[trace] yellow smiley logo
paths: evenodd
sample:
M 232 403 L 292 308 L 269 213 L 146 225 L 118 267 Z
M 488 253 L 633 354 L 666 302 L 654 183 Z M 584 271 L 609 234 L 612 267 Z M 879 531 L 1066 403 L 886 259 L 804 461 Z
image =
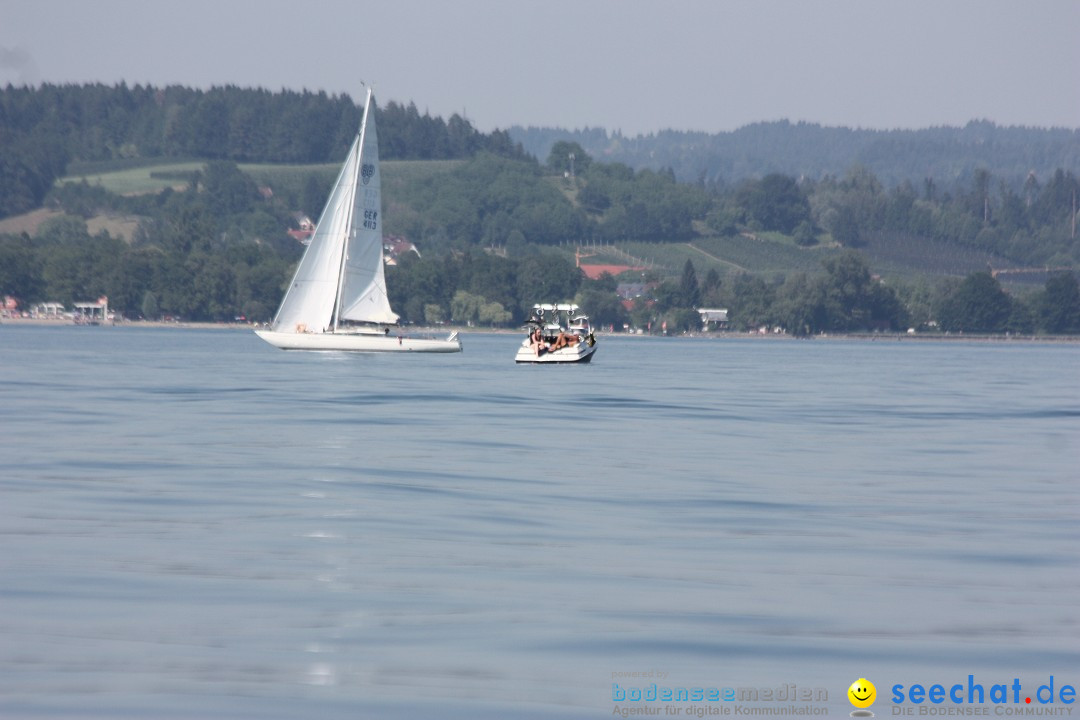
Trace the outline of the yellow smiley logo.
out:
M 876 697 L 876 688 L 872 683 L 864 678 L 860 678 L 849 687 L 848 692 L 848 697 L 853 706 L 857 708 L 866 708 L 872 705 Z

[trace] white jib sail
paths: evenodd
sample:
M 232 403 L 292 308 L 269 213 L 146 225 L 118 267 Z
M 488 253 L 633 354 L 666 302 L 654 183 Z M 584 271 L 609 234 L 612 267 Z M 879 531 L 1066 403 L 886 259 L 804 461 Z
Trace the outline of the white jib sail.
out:
M 360 138 L 357 136 L 339 175 L 307 248 L 272 325 L 273 329 L 280 332 L 324 332 L 330 329 L 338 290 L 341 256 L 344 247 L 355 192 L 357 163 Z

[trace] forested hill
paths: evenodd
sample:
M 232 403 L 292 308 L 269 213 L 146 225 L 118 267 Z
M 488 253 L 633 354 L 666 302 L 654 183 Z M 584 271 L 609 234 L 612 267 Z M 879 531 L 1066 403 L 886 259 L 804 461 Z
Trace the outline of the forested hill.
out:
M 578 130 L 514 126 L 508 130 L 510 138 L 538 158 L 546 158 L 557 141 L 576 142 L 597 161 L 623 163 L 635 169 L 672 169 L 680 182 L 732 183 L 773 173 L 817 179 L 830 175 L 838 178 L 857 165 L 874 174 L 888 188 L 908 181 L 917 187 L 930 178 L 939 186 L 966 184 L 981 168 L 1017 189 L 1031 172 L 1043 178 L 1059 169 L 1076 174 L 1080 171 L 1080 129 L 1045 129 L 1022 127 L 1001 127 L 987 121 L 970 122 L 963 128 L 940 127 L 917 130 L 866 130 L 782 121 L 748 125 L 735 131 L 712 134 L 667 130 L 654 134 L 629 137 L 597 128 Z
M 966 186 L 981 171 L 1018 191 L 1030 175 L 1044 179 L 1058 170 L 1080 175 L 1080 130 L 1001 127 L 986 121 L 972 122 L 962 128 L 877 131 L 782 121 L 750 125 L 731 132 L 712 134 L 668 130 L 635 138 L 597 128 L 572 131 L 522 126 L 483 135 L 457 114 L 446 120 L 419 112 L 415 104 L 389 102 L 378 108 L 381 155 L 387 160 L 467 158 L 482 150 L 506 157 L 527 153 L 544 162 L 557 141 L 577 142 L 595 161 L 625 164 L 633 169 L 672 170 L 677 180 L 723 186 L 775 174 L 814 180 L 842 176 L 858 165 L 871 173 L 887 188 L 909 182 L 917 188 L 930 179 L 938 187 Z M 204 90 L 181 87 L 128 86 L 122 83 L 0 88 L 0 217 L 34 209 L 72 161 L 138 162 L 150 158 L 185 158 L 260 163 L 336 163 L 356 131 L 362 110 L 349 95 L 227 87 Z
M 70 162 L 114 160 L 121 162 L 170 157 L 260 163 L 309 163 L 338 162 L 348 147 L 360 123 L 362 109 L 349 95 L 224 87 L 202 90 L 176 86 L 164 87 L 90 84 L 80 85 L 45 85 L 38 87 L 0 87 L 0 217 L 36 208 Z M 416 105 L 391 102 L 377 106 L 381 154 L 384 159 L 446 159 L 470 157 L 482 150 L 509 157 L 520 154 L 505 132 L 481 133 L 456 114 L 447 121 L 418 111 Z

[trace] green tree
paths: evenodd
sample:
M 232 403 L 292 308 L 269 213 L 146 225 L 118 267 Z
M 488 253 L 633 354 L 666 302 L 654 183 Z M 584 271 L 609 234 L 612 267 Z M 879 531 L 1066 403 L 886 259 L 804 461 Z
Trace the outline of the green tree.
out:
M 778 292 L 774 310 L 776 321 L 792 335 L 799 337 L 815 334 L 828 328 L 829 321 L 825 298 L 825 283 L 819 279 L 812 279 L 805 273 L 797 273 L 786 279 Z
M 179 197 L 170 206 L 163 209 L 151 232 L 157 245 L 167 253 L 174 254 L 185 257 L 196 251 L 206 253 L 211 251 L 219 226 L 203 207 L 183 197 Z
M 1031 210 L 1034 217 L 1039 224 L 1050 226 L 1063 225 L 1067 219 L 1071 217 L 1076 199 L 1080 196 L 1080 181 L 1071 173 L 1059 168 L 1054 173 L 1045 186 L 1041 188 Z
M 652 295 L 655 300 L 655 308 L 658 313 L 665 314 L 674 309 L 684 307 L 683 295 L 679 284 L 671 279 L 665 279 L 656 286 L 652 291 Z
M 808 220 L 804 220 L 799 223 L 794 232 L 794 239 L 799 246 L 806 247 L 817 244 L 817 238 L 812 223 Z
M 528 244 L 524 235 L 519 229 L 515 228 L 508 233 L 504 245 L 504 249 L 509 257 L 518 258 L 530 254 L 535 250 L 534 246 Z
M 831 232 L 833 240 L 842 246 L 852 248 L 862 245 L 859 227 L 854 211 L 845 206 L 838 209 L 833 217 Z
M 939 321 L 943 330 L 955 332 L 996 333 L 1005 331 L 1012 311 L 1011 300 L 1001 287 L 998 281 L 988 271 L 969 274 L 943 301 L 943 305 L 939 310 Z
M 629 239 L 645 239 L 665 242 L 692 236 L 694 232 L 692 224 L 694 219 L 702 218 L 708 210 L 709 200 L 700 187 L 676 183 L 671 171 L 658 172 L 646 169 L 638 173 L 621 164 L 609 165 L 594 163 L 588 173 L 585 186 L 579 193 L 579 202 L 590 212 L 604 214 L 596 230 L 598 236 L 610 241 L 621 241 Z
M 239 312 L 251 321 L 265 322 L 271 319 L 281 299 L 292 270 L 291 264 L 275 254 L 265 253 L 258 256 L 253 263 L 235 263 L 237 301 Z
M 732 207 L 722 202 L 716 202 L 707 212 L 705 220 L 707 227 L 722 236 L 733 236 L 737 234 L 739 223 L 743 221 L 745 213 L 736 207 Z
M 327 198 L 332 188 L 333 181 L 331 177 L 313 173 L 308 175 L 304 181 L 301 192 L 300 209 L 314 222 L 318 221 Z
M 84 220 L 67 216 L 61 216 L 43 224 L 39 231 L 38 239 L 42 248 L 42 277 L 45 283 L 45 294 L 50 298 L 68 304 L 78 301 L 91 300 L 110 293 L 127 246 L 124 242 L 103 232 L 93 236 L 89 235 Z
M 202 183 L 205 194 L 205 204 L 209 211 L 219 217 L 249 212 L 259 198 L 257 187 L 252 179 L 240 171 L 235 163 L 224 161 L 207 163 L 202 174 Z
M 575 176 L 579 174 L 585 174 L 592 162 L 591 158 L 577 142 L 565 141 L 560 140 L 554 143 L 547 159 L 546 166 L 551 170 L 559 174 L 570 174 Z
M 681 298 L 681 306 L 688 308 L 697 308 L 700 304 L 700 290 L 694 266 L 691 260 L 687 259 L 684 266 L 680 282 L 679 291 Z
M 512 319 L 512 314 L 504 308 L 502 304 L 494 301 L 483 302 L 477 313 L 477 320 L 479 324 L 492 327 L 499 325 L 507 325 Z
M 794 233 L 799 224 L 810 219 L 810 205 L 792 177 L 774 173 L 765 176 L 761 181 L 747 181 L 737 194 L 738 203 L 746 210 L 749 219 L 758 222 L 763 230 L 775 230 L 789 235 Z
M 144 294 L 141 305 L 141 316 L 150 320 L 155 320 L 161 317 L 156 295 L 152 292 L 148 290 Z
M 697 311 L 691 308 L 684 307 L 673 309 L 664 315 L 664 320 L 667 324 L 668 333 L 688 332 L 700 329 L 701 325 L 701 316 Z
M 5 111 L 4 103 L 0 102 L 0 181 L 0 217 L 19 214 L 39 207 L 57 178 L 61 176 L 68 161 L 67 139 L 62 135 L 63 129 L 49 127 L 56 119 L 45 116 L 38 125 L 24 130 L 11 125 L 19 120 Z
M 157 253 L 138 248 L 130 248 L 121 245 L 117 247 L 115 264 L 108 273 L 107 291 L 110 307 L 124 314 L 135 314 L 140 310 L 144 296 L 152 288 Z
M 458 290 L 454 295 L 451 302 L 451 315 L 454 322 L 459 323 L 473 324 L 479 321 L 482 306 L 488 301 L 481 296 L 472 294 L 464 290 Z
M 425 323 L 429 325 L 435 325 L 442 324 L 445 320 L 445 311 L 440 305 L 432 303 L 424 304 L 423 313 L 423 318 Z
M 579 305 L 589 317 L 592 324 L 597 327 L 610 326 L 621 329 L 623 325 L 629 322 L 629 315 L 618 296 L 612 291 L 606 290 L 593 286 L 579 290 L 574 302 Z
M 716 268 L 711 267 L 707 272 L 705 277 L 701 284 L 701 295 L 700 300 L 702 305 L 707 307 L 714 308 L 722 305 L 722 283 L 720 275 Z
M 872 277 L 865 259 L 857 252 L 849 251 L 837 257 L 828 259 L 823 262 L 826 272 L 823 288 L 823 299 L 827 328 L 842 331 L 887 328 L 898 329 L 906 326 L 907 320 L 906 313 L 894 290 Z
M 1038 324 L 1040 329 L 1049 333 L 1080 333 L 1080 286 L 1074 273 L 1057 273 L 1048 278 L 1043 291 L 1037 302 Z
M 196 256 L 188 260 L 189 267 L 193 270 L 192 297 L 193 308 L 188 312 L 191 319 L 221 321 L 232 320 L 238 310 L 236 299 L 236 280 L 233 267 L 219 254 Z
M 1022 298 L 1018 297 L 1010 297 L 1010 313 L 1005 325 L 1006 332 L 1014 334 L 1030 334 L 1036 330 L 1036 315 L 1034 307 Z
M 748 330 L 773 324 L 773 307 L 776 295 L 775 290 L 760 277 L 747 274 L 740 274 L 735 276 L 732 290 L 733 294 L 729 317 L 733 326 L 739 329 Z
M 827 313 L 829 329 L 836 330 L 864 329 L 870 327 L 872 314 L 871 287 L 873 282 L 867 265 L 862 256 L 855 252 L 847 252 L 836 258 L 830 258 L 823 262 L 827 275 L 824 287 L 824 302 Z
M 410 253 L 400 258 L 398 264 L 387 269 L 387 287 L 391 304 L 402 316 L 404 322 L 426 322 L 425 306 L 436 305 L 448 311 L 457 285 L 457 264 L 427 252 L 422 259 Z
M 517 306 L 517 262 L 491 254 L 478 252 L 470 252 L 462 257 L 458 284 L 459 288 L 499 304 L 504 308 Z
M 7 295 L 14 297 L 24 304 L 32 303 L 44 300 L 45 283 L 42 273 L 42 262 L 28 237 L 0 236 L 0 297 Z
M 593 213 L 602 214 L 612 206 L 612 199 L 599 183 L 589 182 L 578 190 L 577 199 L 578 203 L 586 210 Z
M 557 255 L 539 255 L 525 258 L 520 262 L 517 280 L 517 293 L 520 308 L 523 314 L 529 314 L 533 304 L 568 301 L 575 296 L 583 278 L 583 273 L 568 260 Z
M 618 288 L 618 280 L 610 273 L 604 270 L 596 279 L 592 280 L 587 283 L 589 287 L 608 292 L 614 294 Z
M 49 218 L 39 226 L 35 239 L 40 245 L 46 246 L 51 245 L 55 246 L 60 245 L 72 246 L 81 244 L 87 241 L 90 237 L 86 221 L 79 217 L 71 215 L 63 215 Z

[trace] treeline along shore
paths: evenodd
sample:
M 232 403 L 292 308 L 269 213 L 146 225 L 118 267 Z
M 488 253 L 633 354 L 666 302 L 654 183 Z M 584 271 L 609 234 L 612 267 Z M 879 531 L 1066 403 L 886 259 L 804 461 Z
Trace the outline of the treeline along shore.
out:
M 635 152 L 620 154 L 599 145 L 577 132 L 547 133 L 540 151 L 515 132 L 480 133 L 460 115 L 446 120 L 418 112 L 416 104 L 390 101 L 378 106 L 391 299 L 407 324 L 516 328 L 534 303 L 573 300 L 590 312 L 596 325 L 672 334 L 700 330 L 699 308 L 726 308 L 730 331 L 748 332 L 766 328 L 796 336 L 859 332 L 1059 334 L 1080 332 L 1078 213 L 1080 137 L 1073 129 L 1000 128 L 982 121 L 950 132 L 855 133 L 780 122 L 712 139 L 660 132 L 655 138 L 614 138 Z M 171 317 L 190 322 L 266 321 L 272 316 L 303 248 L 304 229 L 317 215 L 362 112 L 348 95 L 225 87 L 214 89 L 89 84 L 0 88 L 0 292 L 24 311 L 46 301 L 66 306 L 102 296 L 126 318 Z M 685 159 L 659 167 L 639 149 L 678 138 L 685 147 L 707 147 L 698 173 L 687 173 Z M 112 184 L 118 174 L 156 166 L 154 186 Z M 5 224 L 46 208 L 50 217 L 31 229 L 4 231 Z M 88 228 L 102 217 L 123 217 L 125 232 Z M 933 164 L 932 176 L 912 170 L 933 154 L 950 162 Z M 858 139 L 861 155 L 841 150 L 840 136 Z M 798 165 L 769 161 L 783 149 Z M 766 159 L 758 166 L 748 160 L 755 144 Z

